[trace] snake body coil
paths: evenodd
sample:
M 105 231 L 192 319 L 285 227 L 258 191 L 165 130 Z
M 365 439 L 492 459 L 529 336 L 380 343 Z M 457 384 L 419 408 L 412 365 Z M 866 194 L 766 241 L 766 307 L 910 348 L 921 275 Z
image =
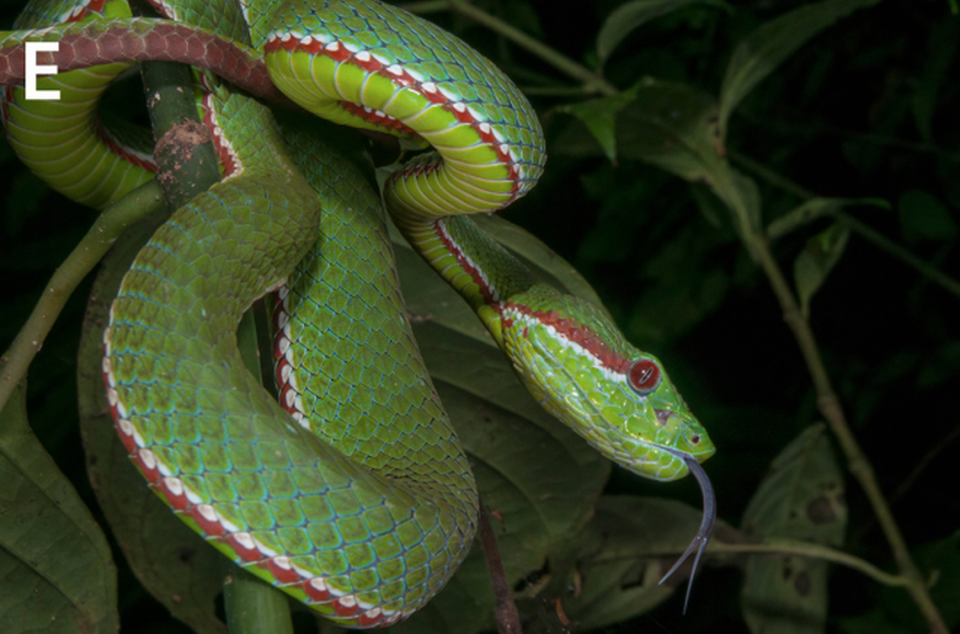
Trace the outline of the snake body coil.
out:
M 152 487 L 187 523 L 226 555 L 337 622 L 352 627 L 388 626 L 412 614 L 443 587 L 468 552 L 476 525 L 477 493 L 465 455 L 426 373 L 405 315 L 379 198 L 360 173 L 302 124 L 279 126 L 265 105 L 208 76 L 201 79 L 200 112 L 213 131 L 223 166 L 224 180 L 177 211 L 144 248 L 121 284 L 104 337 L 103 371 L 110 405 L 122 442 Z M 600 310 L 547 285 L 461 214 L 499 210 L 526 193 L 543 171 L 544 143 L 538 120 L 519 90 L 488 61 L 447 32 L 374 0 L 257 2 L 213 7 L 199 2 L 155 2 L 167 20 L 137 19 L 120 0 L 89 0 L 81 6 L 33 0 L 16 26 L 22 29 L 72 24 L 0 37 L 0 76 L 7 84 L 23 76 L 15 57 L 25 39 L 68 39 L 68 67 L 117 62 L 43 80 L 68 96 L 61 103 L 27 103 L 18 88 L 6 89 L 3 113 L 9 139 L 31 167 L 57 189 L 92 206 L 104 206 L 148 178 L 155 169 L 146 150 L 122 150 L 121 133 L 101 127 L 92 107 L 109 81 L 133 59 L 179 59 L 214 70 L 262 96 L 277 88 L 301 107 L 332 121 L 402 136 L 432 148 L 389 178 L 383 194 L 391 215 L 412 246 L 471 304 L 535 398 L 607 456 L 641 475 L 665 481 L 682 477 L 713 453 L 713 446 L 655 358 L 632 347 Z M 279 288 L 277 356 L 278 403 L 244 370 L 236 345 L 236 324 L 253 300 Z

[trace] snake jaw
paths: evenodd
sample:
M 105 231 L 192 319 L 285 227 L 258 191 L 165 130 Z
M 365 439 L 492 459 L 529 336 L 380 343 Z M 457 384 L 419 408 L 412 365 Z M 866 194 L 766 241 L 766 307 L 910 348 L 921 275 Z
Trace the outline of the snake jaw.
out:
M 683 615 L 686 613 L 693 584 L 702 555 L 714 531 L 717 516 L 715 496 L 711 481 L 696 457 L 673 448 L 660 445 L 656 447 L 683 461 L 700 486 L 703 499 L 703 514 L 701 524 L 698 531 L 685 551 L 675 563 L 662 578 L 658 585 L 662 585 L 695 551 L 696 553 L 693 563 L 684 602 Z

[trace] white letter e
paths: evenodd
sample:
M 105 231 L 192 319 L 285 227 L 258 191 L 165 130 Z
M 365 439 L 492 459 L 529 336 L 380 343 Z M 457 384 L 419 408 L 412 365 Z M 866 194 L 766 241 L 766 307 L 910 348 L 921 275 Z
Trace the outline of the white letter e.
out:
M 37 79 L 39 74 L 50 75 L 59 73 L 56 65 L 37 65 L 37 53 L 41 51 L 50 52 L 59 52 L 59 42 L 25 42 L 25 99 L 30 100 L 60 100 L 60 90 L 37 90 Z

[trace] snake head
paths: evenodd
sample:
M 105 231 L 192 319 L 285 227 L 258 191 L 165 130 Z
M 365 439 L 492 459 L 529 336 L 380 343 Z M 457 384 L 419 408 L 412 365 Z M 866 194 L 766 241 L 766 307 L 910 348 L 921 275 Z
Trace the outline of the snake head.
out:
M 691 412 L 659 361 L 652 355 L 640 351 L 630 344 L 605 313 L 592 304 L 573 296 L 562 294 L 546 284 L 538 284 L 505 302 L 502 312 L 503 346 L 522 380 L 541 405 L 583 437 L 608 458 L 643 477 L 663 481 L 679 479 L 691 472 L 682 455 L 691 456 L 701 463 L 716 451 L 706 431 Z

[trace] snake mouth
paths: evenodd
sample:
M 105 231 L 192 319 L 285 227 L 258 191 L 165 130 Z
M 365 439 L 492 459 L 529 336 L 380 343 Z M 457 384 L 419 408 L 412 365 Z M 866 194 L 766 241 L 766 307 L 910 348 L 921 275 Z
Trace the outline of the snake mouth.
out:
M 684 603 L 683 613 L 686 614 L 693 583 L 702 554 L 712 535 L 717 518 L 716 499 L 712 484 L 706 472 L 700 464 L 697 456 L 673 448 L 659 445 L 654 446 L 682 460 L 698 483 L 700 487 L 703 499 L 703 514 L 700 528 L 685 551 L 658 583 L 663 584 L 687 559 L 696 550 Z

